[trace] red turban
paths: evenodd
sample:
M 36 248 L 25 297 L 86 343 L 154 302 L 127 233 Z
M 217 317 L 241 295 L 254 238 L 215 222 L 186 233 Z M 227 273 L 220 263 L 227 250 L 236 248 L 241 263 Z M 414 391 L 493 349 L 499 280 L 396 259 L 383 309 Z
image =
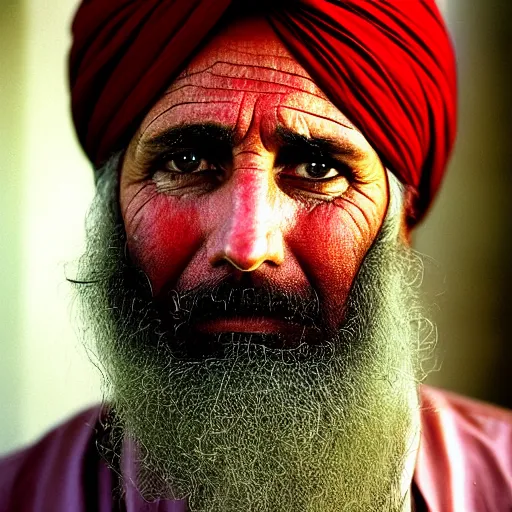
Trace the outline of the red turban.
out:
M 440 184 L 455 135 L 456 115 L 456 73 L 452 44 L 434 0 L 275 0 L 260 8 L 281 40 L 329 98 L 363 133 L 378 153 L 383 162 L 414 193 L 408 212 L 411 226 L 421 218 Z M 70 79 L 73 117 L 79 139 L 89 159 L 98 167 L 113 153 L 126 147 L 144 116 L 183 68 L 186 62 L 217 24 L 232 3 L 242 10 L 248 5 L 262 2 L 240 0 L 84 0 L 77 12 L 73 25 L 74 39 L 70 57 Z

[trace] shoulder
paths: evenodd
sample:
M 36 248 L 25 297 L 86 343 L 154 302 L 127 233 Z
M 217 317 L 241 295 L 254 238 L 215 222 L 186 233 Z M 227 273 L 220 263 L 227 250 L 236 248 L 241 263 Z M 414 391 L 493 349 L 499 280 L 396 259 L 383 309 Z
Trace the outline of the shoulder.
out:
M 420 395 L 422 407 L 428 413 L 441 414 L 448 410 L 460 420 L 469 419 L 471 418 L 477 421 L 477 424 L 484 428 L 492 424 L 512 426 L 512 411 L 504 408 L 434 387 L 423 385 L 420 389 Z
M 97 451 L 96 442 L 100 421 L 101 407 L 97 406 L 82 412 L 54 429 L 33 445 L 0 459 L 0 512 L 23 511 L 81 512 L 87 510 L 87 491 L 90 486 L 98 487 L 98 482 L 90 480 L 90 475 L 107 470 Z M 105 467 L 101 469 L 102 463 Z
M 467 512 L 494 511 L 512 511 L 512 412 L 499 407 L 435 388 L 423 386 L 420 388 L 421 410 L 421 439 L 416 472 L 417 483 L 433 511 L 454 511 L 463 510 Z

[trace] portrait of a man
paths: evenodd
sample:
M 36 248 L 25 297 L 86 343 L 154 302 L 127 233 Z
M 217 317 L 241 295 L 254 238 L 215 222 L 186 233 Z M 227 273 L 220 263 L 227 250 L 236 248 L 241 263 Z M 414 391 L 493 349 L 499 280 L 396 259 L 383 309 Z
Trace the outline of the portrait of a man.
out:
M 103 379 L 105 401 L 60 425 L 40 441 L 0 460 L 0 511 L 62 511 L 357 512 L 475 512 L 512 510 L 512 412 L 421 384 L 437 340 L 421 301 L 422 259 L 411 247 L 412 236 L 439 191 L 457 132 L 457 70 L 452 40 L 434 0 L 277 0 L 270 2 L 215 0 L 87 0 L 78 5 L 72 27 L 73 41 L 69 56 L 69 86 L 74 127 L 81 146 L 93 168 L 96 194 L 87 218 L 87 244 L 74 275 L 67 275 L 77 297 L 84 341 L 97 356 Z

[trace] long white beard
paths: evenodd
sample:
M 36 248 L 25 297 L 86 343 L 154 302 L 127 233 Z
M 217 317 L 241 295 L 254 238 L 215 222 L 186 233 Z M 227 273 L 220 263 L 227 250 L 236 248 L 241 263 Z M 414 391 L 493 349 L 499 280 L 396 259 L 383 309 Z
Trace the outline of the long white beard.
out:
M 418 270 L 419 260 L 400 241 L 401 192 L 395 178 L 391 176 L 391 203 L 382 231 L 366 258 L 350 295 L 346 322 L 332 339 L 326 340 L 321 351 L 301 352 L 300 357 L 253 343 L 249 335 L 233 335 L 231 357 L 191 361 L 174 358 L 161 343 L 150 343 L 150 331 L 159 327 L 136 302 L 118 269 L 123 240 L 111 199 L 116 189 L 106 170 L 105 183 L 99 182 L 99 198 L 95 208 L 89 250 L 83 261 L 83 275 L 94 274 L 96 283 L 77 289 L 84 301 L 85 324 L 96 326 L 94 333 L 100 361 L 103 365 L 107 392 L 120 433 L 134 441 L 139 454 L 137 486 L 145 498 L 187 498 L 192 511 L 224 512 L 373 511 L 402 511 L 406 497 L 402 481 L 414 433 L 416 380 L 420 356 L 418 345 L 420 320 L 410 273 Z M 121 307 L 110 307 L 113 294 L 124 295 Z M 112 446 L 120 445 L 120 439 L 112 439 Z

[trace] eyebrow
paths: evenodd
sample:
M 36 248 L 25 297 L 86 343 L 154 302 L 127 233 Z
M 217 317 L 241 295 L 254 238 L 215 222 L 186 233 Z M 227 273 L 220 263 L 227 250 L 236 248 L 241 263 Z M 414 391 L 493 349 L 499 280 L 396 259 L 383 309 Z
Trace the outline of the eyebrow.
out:
M 156 155 L 179 149 L 194 147 L 216 147 L 220 149 L 231 149 L 234 144 L 234 133 L 232 129 L 222 125 L 214 123 L 197 123 L 193 124 L 181 124 L 168 128 L 146 141 L 139 143 L 139 147 L 143 147 L 144 152 L 149 155 Z
M 168 128 L 145 141 L 139 143 L 145 155 L 149 158 L 182 149 L 202 147 L 208 149 L 213 149 L 218 152 L 230 152 L 237 142 L 235 137 L 234 128 L 211 122 L 206 123 L 180 124 Z M 357 159 L 365 158 L 365 151 L 353 143 L 341 138 L 331 137 L 308 137 L 293 131 L 286 127 L 279 125 L 276 130 L 275 137 L 279 147 L 279 151 L 295 152 L 297 156 L 316 154 L 330 156 L 334 155 Z
M 287 150 L 293 150 L 300 154 L 310 154 L 333 155 L 344 156 L 349 158 L 360 159 L 365 156 L 364 150 L 352 142 L 340 138 L 330 137 L 309 137 L 295 132 L 283 126 L 278 126 L 276 134 L 281 147 Z

